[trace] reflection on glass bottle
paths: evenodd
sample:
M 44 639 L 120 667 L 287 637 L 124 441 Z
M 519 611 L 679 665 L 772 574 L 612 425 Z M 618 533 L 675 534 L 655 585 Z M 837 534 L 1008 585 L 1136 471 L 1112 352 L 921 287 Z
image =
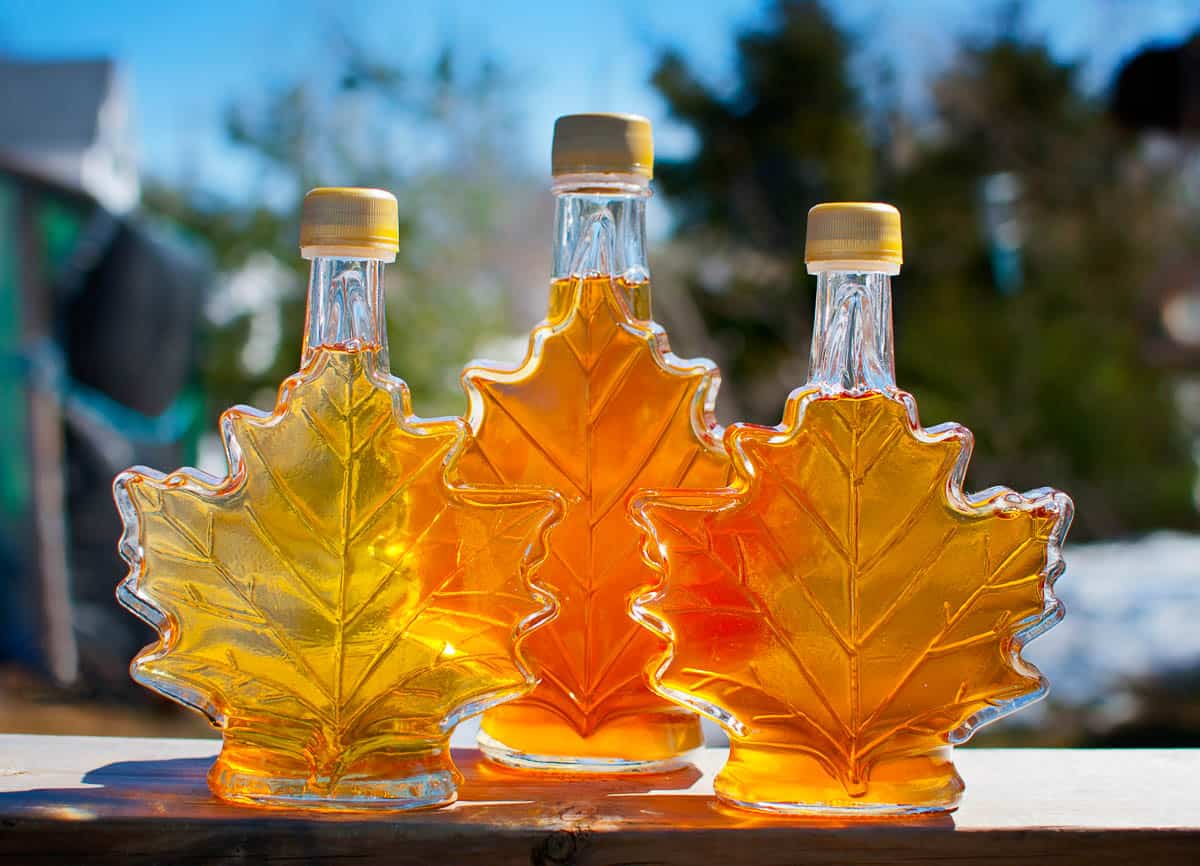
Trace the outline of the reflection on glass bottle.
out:
M 576 115 L 560 118 L 554 131 L 553 166 L 557 205 L 554 267 L 547 318 L 532 331 L 527 357 L 516 370 L 477 361 L 463 372 L 475 440 L 459 467 L 468 481 L 545 485 L 561 491 L 567 503 L 564 520 L 550 536 L 550 552 L 538 576 L 561 603 L 559 618 L 527 641 L 527 655 L 540 684 L 529 696 L 486 713 L 479 744 L 490 758 L 515 766 L 567 771 L 626 772 L 669 768 L 702 743 L 698 717 L 650 692 L 644 677 L 645 659 L 661 650 L 662 640 L 637 625 L 628 614 L 629 594 L 652 576 L 638 554 L 639 535 L 625 512 L 629 493 L 649 485 L 725 485 L 730 472 L 711 413 L 719 375 L 709 360 L 681 360 L 670 353 L 663 330 L 650 319 L 650 282 L 645 252 L 644 213 L 652 167 L 650 125 L 642 118 L 613 115 Z
M 1046 488 L 1020 494 L 998 487 L 971 496 L 961 489 L 971 450 L 970 431 L 953 423 L 922 429 L 914 399 L 894 384 L 890 283 L 901 262 L 899 213 L 885 204 L 820 205 L 810 213 L 806 259 L 819 280 L 809 382 L 791 394 L 780 426 L 731 425 L 724 439 L 738 476 L 728 489 L 644 491 L 630 507 L 646 535 L 645 556 L 663 577 L 634 602 L 635 615 L 654 633 L 674 640 L 673 650 L 649 664 L 657 691 L 720 722 L 731 735 L 731 756 L 715 783 L 718 796 L 736 805 L 760 810 L 830 813 L 895 813 L 946 810 L 956 804 L 964 787 L 951 762 L 951 749 L 982 726 L 1043 696 L 1048 684 L 1021 656 L 1022 646 L 1062 618 L 1052 585 L 1063 568 L 1061 548 L 1073 511 L 1067 495 Z
M 426 421 L 413 416 L 406 385 L 389 374 L 383 306 L 383 263 L 394 259 L 397 246 L 397 201 L 379 190 L 320 189 L 306 196 L 300 246 L 312 265 L 302 369 L 283 383 L 271 414 L 236 406 L 220 419 L 230 473 L 221 479 L 187 468 L 165 475 L 139 466 L 118 476 L 113 491 L 125 526 L 119 550 L 131 569 L 118 591 L 119 601 L 158 629 L 160 639 L 133 660 L 132 675 L 142 684 L 204 713 L 224 734 L 224 746 L 208 778 L 215 794 L 231 801 L 324 809 L 417 808 L 452 802 L 458 775 L 449 757 L 448 736 L 458 720 L 526 691 L 532 679 L 513 654 L 513 644 L 549 618 L 553 606 L 524 576 L 543 554 L 543 532 L 559 510 L 554 493 L 449 486 L 444 475 L 470 436 L 460 419 Z

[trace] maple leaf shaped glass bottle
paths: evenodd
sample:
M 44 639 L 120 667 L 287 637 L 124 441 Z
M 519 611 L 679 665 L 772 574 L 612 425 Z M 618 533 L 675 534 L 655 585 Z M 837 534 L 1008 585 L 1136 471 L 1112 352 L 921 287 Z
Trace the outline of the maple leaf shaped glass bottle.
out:
M 224 479 L 186 468 L 166 475 L 139 466 L 117 476 L 113 492 L 125 526 L 119 548 L 131 571 L 118 590 L 119 601 L 156 628 L 160 637 L 130 665 L 134 680 L 204 714 L 223 731 L 223 748 L 208 777 L 213 792 L 230 801 L 321 809 L 420 808 L 453 801 L 458 775 L 450 759 L 448 736 L 459 720 L 527 690 L 533 680 L 515 656 L 513 647 L 552 613 L 550 601 L 525 580 L 525 571 L 543 554 L 543 533 L 560 508 L 553 492 L 448 485 L 443 473 L 464 449 L 469 433 L 461 419 L 422 420 L 412 415 L 406 385 L 388 374 L 382 268 L 397 252 L 397 201 L 379 190 L 321 189 L 306 196 L 300 245 L 312 264 L 302 369 L 284 382 L 272 414 L 238 406 L 223 413 L 221 427 L 230 470 Z
M 540 683 L 530 695 L 484 714 L 479 745 L 490 758 L 512 766 L 576 772 L 624 772 L 664 770 L 680 763 L 702 740 L 698 716 L 655 695 L 644 681 L 645 658 L 661 650 L 661 640 L 638 626 L 628 614 L 629 594 L 651 576 L 638 554 L 639 535 L 625 511 L 630 492 L 649 485 L 722 485 L 731 473 L 711 413 L 718 381 L 717 370 L 709 360 L 681 360 L 670 353 L 662 329 L 651 320 L 649 273 L 645 254 L 644 215 L 652 169 L 651 132 L 646 119 L 623 115 L 570 115 L 556 122 L 553 151 L 554 192 L 557 199 L 554 256 L 548 315 L 531 333 L 527 357 L 516 370 L 476 361 L 463 374 L 475 440 L 459 466 L 466 480 L 545 485 L 560 491 L 567 502 L 564 520 L 550 535 L 550 551 L 538 576 L 561 604 L 556 621 L 530 637 L 525 649 Z
M 914 399 L 894 385 L 890 276 L 898 272 L 901 258 L 899 213 L 887 204 L 821 204 L 810 213 L 806 259 L 819 280 L 809 381 L 790 395 L 782 423 L 775 428 L 736 423 L 724 435 L 738 478 L 728 489 L 647 491 L 630 506 L 646 535 L 645 554 L 664 579 L 634 602 L 635 615 L 653 632 L 673 642 L 673 650 L 650 663 L 657 691 L 720 722 L 731 736 L 731 756 L 714 784 L 718 795 L 734 805 L 766 811 L 882 814 L 945 810 L 956 806 L 963 788 L 950 754 L 978 728 L 1041 697 L 1048 684 L 1020 655 L 1024 644 L 1060 620 L 1063 610 L 1052 592 L 1073 507 L 1066 495 L 1046 488 L 1019 494 L 999 486 L 970 496 L 961 490 L 972 444 L 970 431 L 953 423 L 922 429 Z

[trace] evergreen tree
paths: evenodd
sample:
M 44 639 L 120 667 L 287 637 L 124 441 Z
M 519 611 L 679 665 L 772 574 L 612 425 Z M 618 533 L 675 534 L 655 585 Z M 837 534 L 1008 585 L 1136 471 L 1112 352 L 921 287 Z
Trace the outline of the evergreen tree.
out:
M 664 56 L 653 79 L 675 118 L 692 127 L 700 144 L 694 157 L 661 166 L 660 185 L 679 213 L 679 243 L 693 254 L 687 284 L 715 337 L 730 384 L 750 420 L 773 423 L 789 387 L 803 380 L 811 318 L 812 280 L 803 270 L 804 214 L 817 201 L 874 198 L 896 202 L 903 215 L 907 264 L 895 282 L 898 383 L 918 396 L 925 425 L 956 419 L 972 428 L 978 438 L 970 485 L 1057 486 L 1076 497 L 1076 539 L 1159 527 L 1197 525 L 1191 494 L 1195 467 L 1166 373 L 1147 361 L 1143 349 L 1158 325 L 1146 288 L 1160 262 L 1175 253 L 1186 239 L 1186 219 L 1168 195 L 1172 172 L 1151 169 L 1112 127 L 1101 102 L 1084 91 L 1075 65 L 1054 60 L 1044 44 L 1021 37 L 1015 18 L 987 40 L 966 44 L 933 87 L 935 121 L 922 136 L 894 103 L 866 108 L 851 71 L 852 45 L 824 7 L 813 0 L 778 0 L 766 26 L 738 38 L 738 88 L 726 99 L 704 85 L 677 54 Z
M 738 405 L 751 420 L 775 422 L 787 391 L 804 374 L 804 361 L 796 355 L 807 346 L 811 325 L 811 292 L 802 257 L 807 209 L 820 201 L 858 199 L 871 195 L 874 159 L 859 93 L 849 73 L 850 43 L 824 8 L 812 0 L 789 0 L 775 4 L 765 27 L 742 34 L 737 41 L 737 88 L 728 98 L 708 87 L 679 54 L 667 53 L 658 64 L 652 82 L 666 100 L 672 117 L 692 128 L 701 145 L 693 158 L 658 161 L 655 180 L 678 216 L 681 253 L 696 263 L 685 280 L 714 345 L 712 350 L 737 393 Z M 664 316 L 671 325 L 671 312 L 664 307 Z
M 909 266 L 899 284 L 898 373 L 920 397 L 928 421 L 952 418 L 970 424 L 978 440 L 971 478 L 978 487 L 1002 482 L 1017 487 L 1049 484 L 1072 492 L 1077 506 L 1076 538 L 1104 536 L 1168 525 L 1196 525 L 1191 493 L 1195 469 L 1167 373 L 1148 362 L 1144 347 L 1159 325 L 1151 282 L 1162 261 L 1174 255 L 1186 238 L 1186 221 L 1171 201 L 1170 174 L 1152 171 L 1114 130 L 1101 101 L 1084 93 L 1076 66 L 1055 61 L 1043 43 L 1025 41 L 1012 25 L 994 39 L 966 46 L 934 90 L 940 135 L 920 144 L 910 165 L 898 169 L 892 196 L 903 210 Z M 981 204 L 988 179 L 1003 178 L 1015 194 L 1009 225 L 984 231 Z M 1005 257 L 1019 257 L 1019 277 L 1003 273 Z

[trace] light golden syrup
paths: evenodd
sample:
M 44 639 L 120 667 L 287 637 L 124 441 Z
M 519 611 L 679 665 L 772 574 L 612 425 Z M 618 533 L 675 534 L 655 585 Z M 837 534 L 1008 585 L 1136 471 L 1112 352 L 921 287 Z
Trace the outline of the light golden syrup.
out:
M 553 494 L 450 487 L 444 479 L 445 463 L 460 454 L 467 432 L 461 420 L 423 421 L 412 417 L 403 384 L 380 371 L 373 346 L 353 351 L 325 345 L 310 352 L 303 369 L 284 383 L 273 414 L 231 408 L 221 419 L 231 464 L 230 476 L 219 480 L 185 469 L 166 476 L 139 468 L 120 475 L 114 488 L 126 526 L 121 549 L 132 569 L 119 594 L 123 602 L 158 628 L 161 638 L 136 658 L 132 670 L 137 681 L 204 712 L 223 730 L 224 747 L 209 776 L 212 789 L 226 800 L 321 809 L 408 808 L 439 805 L 454 800 L 457 774 L 450 759 L 447 736 L 458 718 L 526 690 L 529 679 L 514 657 L 512 644 L 551 615 L 551 603 L 525 581 L 525 568 L 543 555 L 542 536 L 557 507 Z

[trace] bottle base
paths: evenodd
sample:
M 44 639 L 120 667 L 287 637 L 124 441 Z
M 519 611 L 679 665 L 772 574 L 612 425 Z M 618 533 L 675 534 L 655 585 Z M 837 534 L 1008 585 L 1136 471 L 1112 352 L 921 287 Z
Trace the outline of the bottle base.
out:
M 691 750 L 668 757 L 653 759 L 633 759 L 614 757 L 529 754 L 509 747 L 482 731 L 477 736 L 477 743 L 484 756 L 498 764 L 517 769 L 568 774 L 648 774 L 672 772 L 692 764 L 696 750 Z
M 739 809 L 776 814 L 834 817 L 876 817 L 925 815 L 949 812 L 957 808 L 964 786 L 953 765 L 950 746 L 936 747 L 927 751 L 888 758 L 862 768 L 863 776 L 854 782 L 833 773 L 830 766 L 810 752 L 734 741 L 726 764 L 714 781 L 714 791 L 720 801 Z
M 448 749 L 389 760 L 387 777 L 348 774 L 337 778 L 279 776 L 236 765 L 220 756 L 208 774 L 209 787 L 216 796 L 225 801 L 259 807 L 335 811 L 402 811 L 437 808 L 455 802 L 460 777 L 450 761 Z
M 738 809 L 756 812 L 801 817 L 897 817 L 944 814 L 956 810 L 958 803 L 926 806 L 897 803 L 867 803 L 860 805 L 848 806 L 792 802 L 752 802 L 738 800 L 718 793 L 717 798 L 723 803 Z
M 630 713 L 603 721 L 583 734 L 573 725 L 540 706 L 519 700 L 489 710 L 484 715 L 477 742 L 485 757 L 498 764 L 519 769 L 569 774 L 596 774 L 665 773 L 690 765 L 704 741 L 698 715 L 669 708 L 648 712 Z

